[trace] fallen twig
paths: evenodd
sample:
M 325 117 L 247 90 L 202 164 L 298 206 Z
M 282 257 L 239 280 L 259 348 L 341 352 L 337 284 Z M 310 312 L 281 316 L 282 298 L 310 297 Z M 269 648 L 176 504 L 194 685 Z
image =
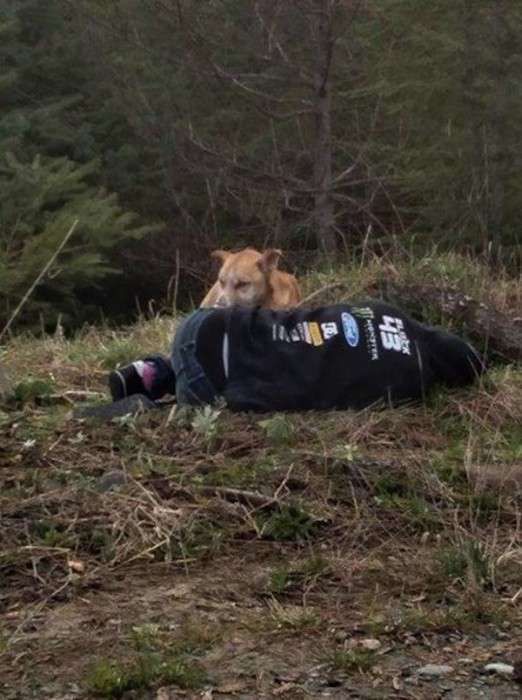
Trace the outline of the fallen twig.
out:
M 18 305 L 0 333 L 0 341 L 12 324 L 36 287 L 43 278 L 50 268 L 68 241 L 72 235 L 79 221 L 80 220 L 76 219 L 54 253 L 41 271 L 28 290 Z
M 347 285 L 341 282 L 335 282 L 337 283 L 332 283 L 324 286 L 308 295 L 300 301 L 297 305 L 297 307 L 302 306 L 318 296 L 320 296 L 323 292 L 330 291 L 343 288 Z
M 199 493 L 211 495 L 216 495 L 221 496 L 228 500 L 235 500 L 260 507 L 266 507 L 278 501 L 276 497 L 265 496 L 258 492 L 247 491 L 228 487 L 206 486 L 201 486 L 197 489 Z

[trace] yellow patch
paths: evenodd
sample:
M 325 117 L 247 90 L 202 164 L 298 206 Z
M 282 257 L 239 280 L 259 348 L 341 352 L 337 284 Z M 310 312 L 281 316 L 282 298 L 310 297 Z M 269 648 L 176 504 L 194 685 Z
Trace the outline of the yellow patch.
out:
M 310 322 L 308 325 L 313 345 L 318 346 L 323 344 L 323 339 L 318 323 L 314 322 Z

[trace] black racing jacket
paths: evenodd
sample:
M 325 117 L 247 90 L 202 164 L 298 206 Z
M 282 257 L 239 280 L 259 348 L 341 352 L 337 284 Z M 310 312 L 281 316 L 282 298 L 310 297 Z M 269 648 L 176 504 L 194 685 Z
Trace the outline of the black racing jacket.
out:
M 297 309 L 286 311 L 260 309 L 250 310 L 237 307 L 215 311 L 224 315 L 225 329 L 228 336 L 228 377 L 222 394 L 231 409 L 263 411 L 350 408 L 359 409 L 374 405 L 394 406 L 409 401 L 423 399 L 434 383 L 441 382 L 451 386 L 467 384 L 483 371 L 481 360 L 471 346 L 452 334 L 423 325 L 388 304 L 372 301 L 349 305 L 340 304 L 311 310 Z

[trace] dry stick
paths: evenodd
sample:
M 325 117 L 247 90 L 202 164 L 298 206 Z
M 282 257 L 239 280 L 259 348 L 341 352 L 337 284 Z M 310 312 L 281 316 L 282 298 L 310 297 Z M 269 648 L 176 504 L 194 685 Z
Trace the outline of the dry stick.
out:
M 16 308 L 4 327 L 0 333 L 0 341 L 4 335 L 5 335 L 32 293 L 36 287 L 48 271 L 72 235 L 79 221 L 80 220 L 76 219 L 55 252 L 39 274 Z
M 333 283 L 324 286 L 310 294 L 299 302 L 297 305 L 297 307 L 301 306 L 324 292 L 342 288 L 345 287 L 345 284 L 341 282 Z

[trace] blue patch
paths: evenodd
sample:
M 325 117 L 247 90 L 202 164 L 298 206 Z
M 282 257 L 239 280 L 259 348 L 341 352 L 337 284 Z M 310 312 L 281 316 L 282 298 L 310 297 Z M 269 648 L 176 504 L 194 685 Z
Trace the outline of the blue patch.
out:
M 341 315 L 341 320 L 343 328 L 344 335 L 348 344 L 352 347 L 356 347 L 358 345 L 360 336 L 359 331 L 358 324 L 355 318 L 350 314 L 344 311 Z

